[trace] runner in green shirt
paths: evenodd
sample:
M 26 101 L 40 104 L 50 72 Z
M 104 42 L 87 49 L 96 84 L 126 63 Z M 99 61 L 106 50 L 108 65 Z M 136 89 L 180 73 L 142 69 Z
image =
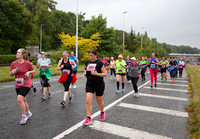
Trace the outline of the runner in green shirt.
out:
M 145 73 L 147 65 L 147 62 L 144 58 L 143 56 L 142 59 L 139 64 L 141 67 L 141 73 L 142 81 L 146 80 L 145 77 Z
M 166 81 L 166 69 L 168 65 L 168 63 L 166 59 L 164 58 L 166 57 L 163 57 L 160 63 L 161 69 L 161 79 L 162 81 Z

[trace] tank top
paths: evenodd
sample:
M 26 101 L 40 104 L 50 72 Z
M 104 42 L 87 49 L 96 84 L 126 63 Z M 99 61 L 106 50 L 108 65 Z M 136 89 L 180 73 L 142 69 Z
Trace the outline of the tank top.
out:
M 158 67 L 158 65 L 154 64 L 157 63 L 156 62 L 156 58 L 151 58 L 150 61 L 150 68 L 155 69 L 159 68 Z M 156 63 L 154 63 L 151 62 L 155 62 Z
M 161 60 L 161 68 L 164 69 L 166 68 L 167 63 L 166 59 L 165 61 Z
M 110 65 L 111 67 L 110 68 L 114 69 L 115 65 L 115 61 L 113 60 L 114 61 L 110 61 Z
M 63 75 L 64 74 L 68 74 L 66 75 L 71 76 L 72 72 L 72 66 L 69 61 L 69 58 L 67 62 L 68 63 L 64 63 L 64 58 L 61 63 L 61 65 L 65 65 L 64 66 L 61 70 Z

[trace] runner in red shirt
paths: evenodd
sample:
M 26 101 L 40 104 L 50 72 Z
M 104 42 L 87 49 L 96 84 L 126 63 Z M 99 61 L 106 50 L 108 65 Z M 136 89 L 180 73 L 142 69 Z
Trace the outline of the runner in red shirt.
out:
M 13 62 L 12 63 L 10 69 L 10 74 L 11 76 L 15 76 L 15 85 L 17 96 L 17 101 L 20 108 L 22 114 L 22 118 L 20 122 L 20 124 L 25 124 L 27 120 L 32 114 L 29 110 L 29 108 L 28 104 L 26 100 L 26 96 L 28 93 L 31 87 L 31 83 L 30 74 L 34 73 L 35 71 L 32 65 L 29 61 L 25 60 L 27 56 L 25 49 L 18 49 L 16 56 L 17 60 Z

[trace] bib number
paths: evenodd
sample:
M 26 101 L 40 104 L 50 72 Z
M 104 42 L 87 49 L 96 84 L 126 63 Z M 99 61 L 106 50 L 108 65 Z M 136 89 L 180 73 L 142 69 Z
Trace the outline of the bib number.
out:
M 23 86 L 24 82 L 24 79 L 22 78 L 16 78 L 15 81 L 16 86 L 20 87 Z
M 123 71 L 123 69 L 118 69 L 118 73 L 122 73 Z
M 70 70 L 65 69 L 61 72 L 64 74 L 69 75 L 70 74 Z
M 144 67 L 146 66 L 142 66 L 142 69 L 146 68 Z
M 111 68 L 114 68 L 114 65 L 111 65 Z
M 87 69 L 86 67 L 87 71 L 94 71 L 96 69 L 96 65 L 98 64 L 88 64 Z
M 151 64 L 150 67 L 150 68 L 154 69 L 155 68 L 155 64 Z
M 41 65 L 41 69 L 47 69 L 49 67 L 46 65 Z
M 161 66 L 162 70 L 163 69 L 167 67 L 164 65 Z

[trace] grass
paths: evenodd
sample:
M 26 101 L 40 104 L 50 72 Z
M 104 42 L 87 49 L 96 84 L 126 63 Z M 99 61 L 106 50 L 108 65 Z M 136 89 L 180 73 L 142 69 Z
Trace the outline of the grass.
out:
M 187 74 L 189 83 L 189 87 L 186 89 L 188 90 L 187 92 L 189 95 L 190 99 L 190 103 L 187 107 L 186 110 L 188 111 L 190 118 L 188 120 L 188 129 L 190 133 L 190 137 L 193 138 L 200 138 L 200 66 L 198 65 L 189 65 L 189 63 L 186 67 Z
M 10 73 L 10 66 L 5 66 L 7 67 L 0 67 L 0 75 L 1 79 L 0 77 L 0 82 L 13 81 L 14 81 L 14 77 L 11 77 L 9 73 Z M 55 75 L 60 75 L 60 71 L 57 71 L 57 64 L 53 64 L 51 68 L 50 69 L 52 76 Z M 34 64 L 35 71 L 33 78 L 37 78 L 39 73 L 39 68 L 38 70 Z M 84 64 L 79 64 L 78 67 L 78 72 L 82 72 L 84 69 Z

